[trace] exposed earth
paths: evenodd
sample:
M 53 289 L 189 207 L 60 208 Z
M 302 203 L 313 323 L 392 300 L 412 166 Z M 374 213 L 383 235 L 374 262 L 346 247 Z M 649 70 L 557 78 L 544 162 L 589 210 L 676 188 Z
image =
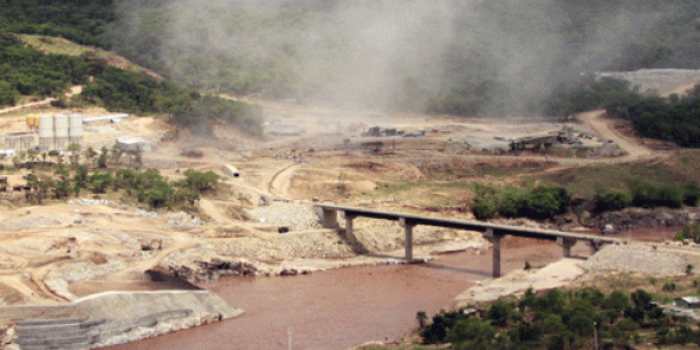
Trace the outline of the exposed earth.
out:
M 99 292 L 114 290 L 129 291 L 158 290 L 211 285 L 224 276 L 246 277 L 214 285 L 227 301 L 248 311 L 258 327 L 271 317 L 260 304 L 244 299 L 273 288 L 299 284 L 307 303 L 324 295 L 304 280 L 330 283 L 325 272 L 288 283 L 280 279 L 265 279 L 251 287 L 243 287 L 252 276 L 298 275 L 352 266 L 399 264 L 403 259 L 403 231 L 397 224 L 358 219 L 355 233 L 370 254 L 359 254 L 333 230 L 321 229 L 313 204 L 320 201 L 471 220 L 472 216 L 463 209 L 471 193 L 463 184 L 467 181 L 512 181 L 525 174 L 555 172 L 587 165 L 627 163 L 663 159 L 673 153 L 645 147 L 634 136 L 620 131 L 600 110 L 582 114 L 573 120 L 468 118 L 347 111 L 246 98 L 264 108 L 267 121 L 265 138 L 250 137 L 226 125 L 216 125 L 214 135 L 174 134 L 166 122 L 158 116 L 132 117 L 118 124 L 104 123 L 87 127 L 86 146 L 111 146 L 119 136 L 137 136 L 154 143 L 153 151 L 144 155 L 145 167 L 157 169 L 174 180 L 186 169 L 213 170 L 224 179 L 217 192 L 200 200 L 197 212 L 152 212 L 124 199 L 109 195 L 27 207 L 20 193 L 0 194 L 0 305 L 57 305 Z M 416 255 L 429 261 L 441 252 L 472 251 L 460 264 L 476 257 L 478 269 L 454 272 L 455 264 L 445 263 L 445 271 L 431 277 L 448 286 L 423 304 L 431 312 L 450 305 L 453 298 L 483 276 L 488 255 L 474 255 L 474 251 L 486 251 L 489 245 L 479 234 L 418 226 L 415 231 Z M 9 131 L 22 131 L 26 114 L 58 112 L 46 100 L 17 109 L 0 111 L 0 127 Z M 575 139 L 562 143 L 543 153 L 537 151 L 511 152 L 511 142 L 520 138 L 563 133 Z M 376 271 L 392 276 L 372 286 L 381 289 L 416 283 L 410 276 L 423 276 L 426 267 L 390 267 Z M 540 259 L 533 255 L 532 245 L 512 240 L 512 249 L 525 249 L 508 265 L 510 270 L 520 269 L 525 261 L 553 262 L 559 259 L 556 245 Z M 386 334 L 396 337 L 403 335 L 408 324 L 404 315 L 401 322 L 373 325 L 372 329 L 393 329 Z M 364 268 L 335 273 L 338 278 L 365 280 L 370 270 Z M 421 288 L 397 306 L 415 313 Z M 225 165 L 234 165 L 242 172 L 239 179 L 224 173 Z M 8 175 L 11 184 L 22 184 L 23 170 Z M 106 113 L 96 108 L 75 111 L 89 115 Z M 143 348 L 166 348 L 177 336 L 157 346 L 139 345 Z M 204 156 L 193 158 L 185 155 L 194 148 Z M 359 332 L 367 341 L 377 335 L 370 331 Z M 372 126 L 382 130 L 379 136 L 366 134 Z M 337 345 L 352 346 L 356 338 L 339 341 Z M 274 348 L 262 343 L 250 343 L 250 348 Z M 408 280 L 395 277 L 407 269 Z M 452 259 L 437 256 L 437 264 Z M 611 264 L 598 262 L 592 269 Z M 544 280 L 558 279 L 544 273 Z M 668 262 L 676 268 L 683 262 Z M 515 223 L 540 226 L 530 222 Z M 341 317 L 336 325 L 345 324 Z

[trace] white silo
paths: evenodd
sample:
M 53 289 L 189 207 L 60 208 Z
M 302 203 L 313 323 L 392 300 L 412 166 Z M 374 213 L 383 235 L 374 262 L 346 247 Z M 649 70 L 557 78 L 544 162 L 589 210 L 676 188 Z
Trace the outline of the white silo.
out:
M 73 114 L 69 116 L 69 143 L 81 144 L 83 136 L 83 119 L 82 115 L 78 114 Z
M 40 116 L 39 131 L 39 145 L 42 150 L 50 150 L 54 148 L 54 120 L 52 116 L 44 115 Z
M 69 118 L 65 115 L 57 115 L 54 117 L 55 135 L 55 148 L 61 150 L 66 149 L 69 144 Z

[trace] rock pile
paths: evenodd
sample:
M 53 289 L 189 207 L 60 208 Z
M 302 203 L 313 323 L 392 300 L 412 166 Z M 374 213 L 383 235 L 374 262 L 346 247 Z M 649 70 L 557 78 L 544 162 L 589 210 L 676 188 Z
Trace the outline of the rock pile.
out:
M 181 211 L 181 212 L 167 214 L 166 218 L 169 226 L 176 228 L 183 229 L 189 229 L 198 227 L 202 225 L 202 220 L 199 218 L 191 215 L 187 213 Z
M 100 205 L 107 206 L 112 205 L 112 202 L 108 200 L 104 199 L 94 199 L 80 198 L 78 199 L 70 200 L 68 203 L 72 205 L 91 206 L 96 206 Z
M 151 278 L 156 281 L 160 280 L 175 279 L 188 282 L 196 286 L 202 285 L 214 282 L 223 276 L 255 276 L 258 272 L 256 267 L 245 259 L 231 258 L 226 258 L 215 256 L 211 256 L 184 262 L 184 259 L 167 259 L 153 268 L 145 271 Z
M 299 203 L 275 201 L 266 206 L 247 210 L 247 214 L 254 220 L 264 224 L 288 227 L 291 231 L 296 231 L 313 229 L 317 229 L 321 227 L 318 221 L 318 217 L 313 207 L 309 205 Z
M 687 259 L 683 256 L 678 254 L 656 249 L 648 245 L 635 244 L 631 245 L 610 245 L 605 247 L 586 262 L 584 268 L 592 272 L 609 272 L 609 271 L 638 273 L 657 276 L 666 276 L 683 275 L 688 265 Z
M 641 228 L 666 228 L 681 227 L 690 222 L 697 221 L 700 217 L 700 213 L 694 210 L 658 208 L 654 209 L 631 208 L 624 210 L 604 213 L 593 219 L 593 225 L 603 231 L 611 231 L 611 233 Z M 612 231 L 605 227 L 610 227 L 614 228 Z

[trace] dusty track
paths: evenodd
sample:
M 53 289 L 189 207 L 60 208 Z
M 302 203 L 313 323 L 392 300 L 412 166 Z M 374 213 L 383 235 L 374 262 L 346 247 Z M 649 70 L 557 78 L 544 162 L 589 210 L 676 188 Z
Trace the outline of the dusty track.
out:
M 295 171 L 299 169 L 302 166 L 298 164 L 291 164 L 277 171 L 268 182 L 268 191 L 272 194 L 280 197 L 287 198 L 289 195 L 289 190 Z
M 15 112 L 23 109 L 46 106 L 51 104 L 52 102 L 57 101 L 57 98 L 47 98 L 40 101 L 33 102 L 11 107 L 0 109 L 0 114 L 5 114 Z M 74 86 L 64 95 L 68 98 L 82 93 L 83 87 L 81 86 Z
M 578 118 L 580 122 L 589 127 L 602 137 L 613 141 L 628 154 L 615 160 L 621 162 L 627 162 L 638 161 L 663 156 L 663 153 L 653 151 L 620 133 L 611 125 L 612 121 L 605 118 L 606 114 L 605 110 L 598 110 L 579 114 Z

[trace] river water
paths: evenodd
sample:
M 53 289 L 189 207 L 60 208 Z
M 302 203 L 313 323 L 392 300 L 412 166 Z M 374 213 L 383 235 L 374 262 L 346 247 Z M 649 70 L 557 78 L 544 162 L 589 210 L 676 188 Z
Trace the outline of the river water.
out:
M 294 277 L 258 278 L 233 278 L 222 281 L 210 288 L 232 305 L 245 310 L 246 314 L 238 318 L 211 325 L 111 348 L 113 350 L 165 350 L 186 349 L 209 350 L 254 349 L 287 350 L 291 339 L 293 349 L 323 350 L 332 349 L 343 349 L 372 340 L 396 340 L 410 334 L 416 327 L 416 312 L 421 310 L 432 314 L 450 306 L 457 295 L 476 282 L 491 277 L 491 252 L 486 251 L 480 254 L 473 252 L 443 255 L 428 264 L 349 268 Z M 561 257 L 561 248 L 552 243 L 537 243 L 502 249 L 503 271 L 523 268 L 525 259 L 534 265 L 555 261 Z

